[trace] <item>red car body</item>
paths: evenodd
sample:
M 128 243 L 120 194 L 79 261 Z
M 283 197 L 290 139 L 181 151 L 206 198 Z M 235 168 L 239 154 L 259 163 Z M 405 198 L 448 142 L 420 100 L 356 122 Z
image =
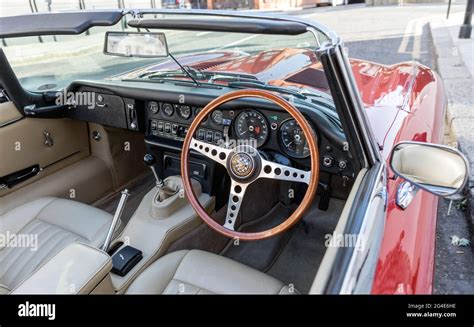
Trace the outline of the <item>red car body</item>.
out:
M 419 141 L 435 143 L 442 143 L 446 99 L 442 81 L 431 69 L 415 62 L 405 62 L 390 66 L 354 59 L 350 60 L 355 79 L 375 137 L 383 157 L 387 161 L 394 145 L 402 141 Z M 396 192 L 401 180 L 388 171 L 388 204 L 384 234 L 373 283 L 372 294 L 428 294 L 432 292 L 434 261 L 436 219 L 438 198 L 422 190 L 404 211 L 395 204 Z M 249 56 L 238 53 L 220 52 L 192 55 L 180 58 L 181 63 L 201 70 L 232 72 L 252 75 L 269 84 L 302 88 L 313 88 L 330 93 L 322 67 L 314 52 L 302 49 L 282 49 L 265 51 Z M 134 77 L 148 71 L 179 69 L 173 61 L 167 62 L 137 70 L 121 77 Z

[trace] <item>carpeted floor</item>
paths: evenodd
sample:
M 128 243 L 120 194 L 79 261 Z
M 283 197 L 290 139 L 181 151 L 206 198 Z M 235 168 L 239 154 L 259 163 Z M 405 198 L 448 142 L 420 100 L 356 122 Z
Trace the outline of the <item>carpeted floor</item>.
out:
M 326 249 L 325 244 L 327 234 L 331 234 L 336 226 L 344 205 L 344 200 L 331 199 L 328 211 L 322 211 L 317 208 L 318 198 L 314 205 L 301 221 L 290 231 L 265 240 L 249 242 L 241 242 L 237 245 L 230 241 L 220 254 L 264 272 L 288 284 L 293 284 L 298 291 L 303 294 L 308 293 Z M 272 227 L 286 219 L 293 210 L 290 208 L 286 208 L 278 204 L 266 215 L 258 220 L 243 226 L 238 230 L 247 232 L 259 231 Z
M 293 232 L 290 239 L 273 265 L 266 273 L 288 284 L 293 284 L 298 291 L 303 294 L 307 294 L 309 291 L 319 266 L 326 250 L 325 243 L 326 239 L 324 235 L 332 233 L 336 226 L 343 208 L 345 201 L 335 199 L 331 199 L 328 211 L 320 211 L 315 204 L 297 226 Z
M 284 247 L 287 243 L 291 236 L 292 230 L 267 239 L 256 241 L 241 241 L 237 244 L 231 239 L 220 254 L 237 261 L 261 271 L 265 271 L 269 269 Z M 254 221 L 241 226 L 239 229 L 240 232 L 255 232 L 269 229 L 283 222 L 290 215 L 294 208 L 287 208 L 278 204 L 264 216 Z

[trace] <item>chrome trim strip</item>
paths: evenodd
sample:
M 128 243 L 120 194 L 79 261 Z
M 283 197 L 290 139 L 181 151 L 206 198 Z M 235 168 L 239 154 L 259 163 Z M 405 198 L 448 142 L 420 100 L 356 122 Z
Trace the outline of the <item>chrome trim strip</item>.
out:
M 379 188 L 373 188 L 370 197 L 371 200 L 364 215 L 363 221 L 358 234 L 358 238 L 362 238 L 362 249 L 354 249 L 347 269 L 345 275 L 339 294 L 352 294 L 354 290 L 358 280 L 360 270 L 370 249 L 370 236 L 365 235 L 373 230 L 370 228 L 376 223 L 373 217 L 369 217 L 370 207 L 374 198 L 378 197 Z M 386 170 L 385 163 L 382 163 L 377 173 L 379 180 L 379 184 L 384 185 Z

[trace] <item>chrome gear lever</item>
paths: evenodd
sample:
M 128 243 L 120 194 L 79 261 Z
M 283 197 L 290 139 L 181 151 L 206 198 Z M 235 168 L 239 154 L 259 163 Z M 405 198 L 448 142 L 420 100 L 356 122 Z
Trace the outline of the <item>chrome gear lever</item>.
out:
M 155 162 L 156 164 L 156 159 L 152 154 L 148 153 L 144 156 L 143 160 L 146 165 L 151 169 L 156 181 L 156 186 L 160 188 L 164 185 L 163 181 L 160 179 L 158 175 L 154 166 Z

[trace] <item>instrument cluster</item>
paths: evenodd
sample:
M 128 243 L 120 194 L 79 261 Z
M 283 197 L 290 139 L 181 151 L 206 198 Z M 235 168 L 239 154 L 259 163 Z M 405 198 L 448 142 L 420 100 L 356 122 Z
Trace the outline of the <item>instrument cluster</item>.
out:
M 202 122 L 195 135 L 197 139 L 210 143 L 217 144 L 223 141 L 236 141 L 240 144 L 246 144 L 256 147 L 261 151 L 270 153 L 279 153 L 303 165 L 309 164 L 310 153 L 306 137 L 298 123 L 286 112 L 264 109 L 255 109 L 245 108 L 237 110 L 215 110 Z M 147 132 L 149 136 L 157 137 L 162 141 L 171 140 L 180 142 L 184 140 L 191 123 L 202 109 L 201 107 L 184 104 L 177 104 L 151 101 L 146 103 L 148 128 Z M 341 155 L 341 151 L 334 147 L 329 140 L 321 137 L 310 120 L 309 125 L 313 128 L 320 151 L 321 167 L 327 171 L 335 173 L 343 173 L 347 171 L 348 163 L 347 156 Z M 179 142 L 174 145 L 179 147 Z
M 263 112 L 251 109 L 244 109 L 237 112 L 231 111 L 214 110 L 203 122 L 202 128 L 198 129 L 196 137 L 201 140 L 211 143 L 219 142 L 224 137 L 247 141 L 258 148 L 265 147 L 270 135 L 276 136 L 276 142 L 268 142 L 270 147 L 277 145 L 283 153 L 293 158 L 303 159 L 309 157 L 309 150 L 305 135 L 296 121 L 287 114 L 268 112 Z M 147 104 L 149 116 L 157 119 L 151 119 L 149 127 L 152 135 L 179 140 L 184 139 L 191 121 L 191 117 L 195 118 L 202 108 L 183 104 L 162 103 L 151 101 Z

